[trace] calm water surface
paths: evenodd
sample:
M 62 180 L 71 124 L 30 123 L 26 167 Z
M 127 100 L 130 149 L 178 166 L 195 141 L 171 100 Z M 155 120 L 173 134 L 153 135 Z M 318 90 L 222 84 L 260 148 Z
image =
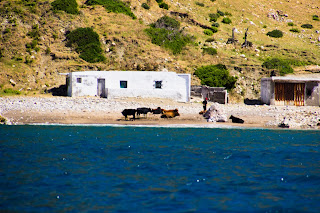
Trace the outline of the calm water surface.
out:
M 320 212 L 320 131 L 310 131 L 243 129 L 167 128 L 92 126 L 27 126 L 0 126 L 0 211 L 19 212 Z

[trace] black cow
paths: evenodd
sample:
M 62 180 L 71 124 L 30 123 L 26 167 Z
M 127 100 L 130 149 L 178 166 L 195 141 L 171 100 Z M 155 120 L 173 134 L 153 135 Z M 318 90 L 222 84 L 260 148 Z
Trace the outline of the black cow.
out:
M 163 110 L 163 108 L 162 110 L 159 106 L 157 109 L 152 109 L 152 113 L 155 114 L 162 114 Z
M 133 117 L 133 121 L 135 119 L 135 115 L 137 111 L 136 109 L 125 109 L 122 111 L 123 117 L 124 115 L 126 120 L 127 120 L 127 116 L 130 115 L 134 116 Z
M 244 123 L 244 120 L 240 118 L 235 117 L 232 115 L 231 114 L 230 118 L 232 121 L 232 123 Z
M 140 114 L 144 114 L 146 116 L 148 112 L 149 112 L 153 111 L 149 108 L 143 107 L 141 108 L 137 108 L 137 116 L 140 116 Z

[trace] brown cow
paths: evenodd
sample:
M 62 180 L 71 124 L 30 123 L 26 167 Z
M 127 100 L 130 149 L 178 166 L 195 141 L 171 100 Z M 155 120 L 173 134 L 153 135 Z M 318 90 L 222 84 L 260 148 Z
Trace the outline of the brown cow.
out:
M 172 118 L 177 116 L 181 116 L 180 115 L 178 111 L 178 109 L 174 109 L 176 110 L 163 110 L 162 113 L 161 118 Z

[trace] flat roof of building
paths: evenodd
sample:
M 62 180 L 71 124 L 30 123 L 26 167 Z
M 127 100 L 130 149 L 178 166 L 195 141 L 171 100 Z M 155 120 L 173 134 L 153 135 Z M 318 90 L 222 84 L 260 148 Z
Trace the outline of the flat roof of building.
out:
M 292 77 L 294 76 L 287 77 L 283 76 L 285 77 L 272 76 L 274 77 L 262 78 L 261 80 L 263 81 L 264 80 L 278 82 L 320 82 L 320 78 L 310 77 Z

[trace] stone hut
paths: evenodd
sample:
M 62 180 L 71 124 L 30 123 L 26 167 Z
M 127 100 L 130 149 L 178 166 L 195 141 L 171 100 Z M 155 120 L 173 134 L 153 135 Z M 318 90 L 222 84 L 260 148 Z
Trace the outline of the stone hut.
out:
M 281 105 L 304 106 L 320 106 L 320 100 L 319 96 L 320 90 L 320 78 L 308 77 L 310 78 L 294 77 L 271 77 L 267 78 L 261 78 L 261 101 L 266 104 L 273 105 Z
M 228 94 L 227 90 L 223 87 L 216 87 L 200 86 L 193 85 L 192 87 L 191 85 L 191 95 L 196 97 L 200 97 L 203 99 L 208 98 L 210 101 L 215 102 L 222 104 L 227 104 L 228 102 Z

